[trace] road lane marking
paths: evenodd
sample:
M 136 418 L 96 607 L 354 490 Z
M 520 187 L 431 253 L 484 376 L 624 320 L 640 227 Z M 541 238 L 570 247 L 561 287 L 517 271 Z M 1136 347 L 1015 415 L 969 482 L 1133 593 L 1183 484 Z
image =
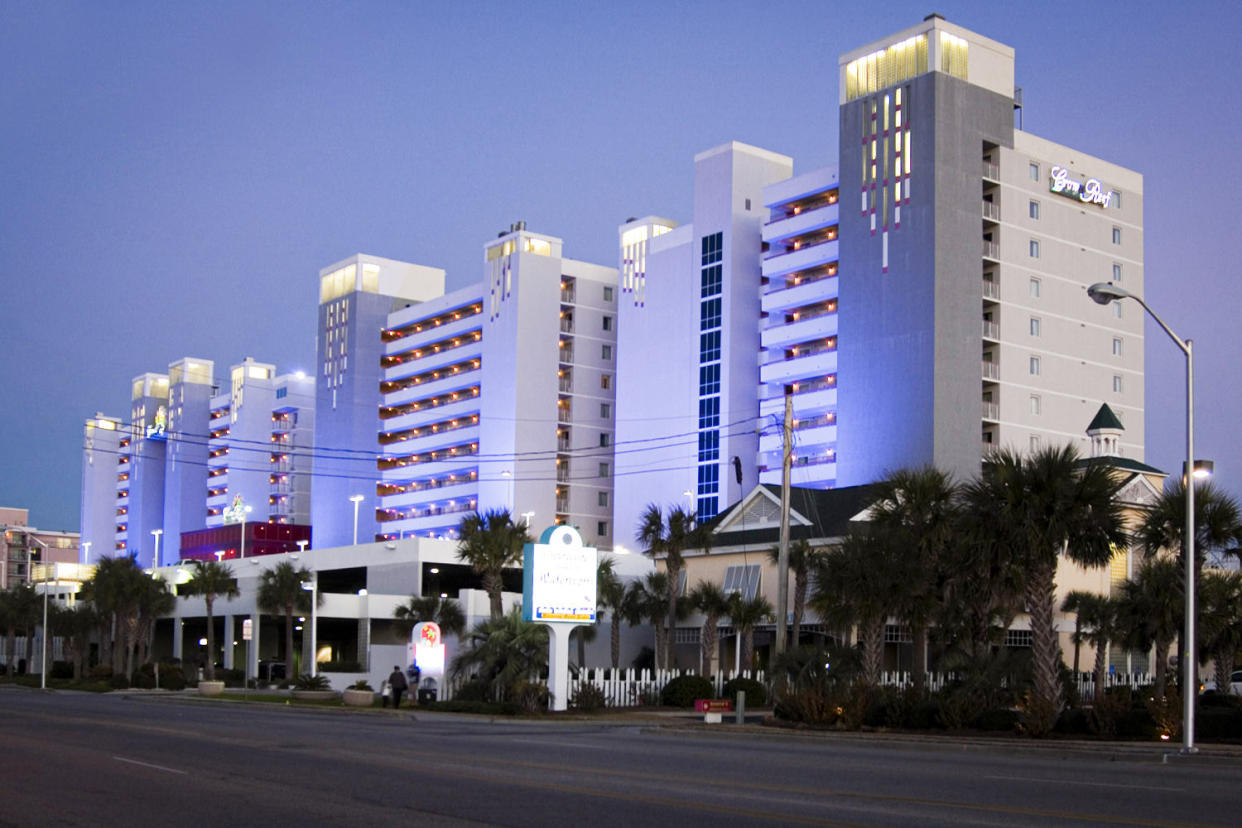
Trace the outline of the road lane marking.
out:
M 119 756 L 113 756 L 112 758 L 117 761 L 176 774 L 185 775 L 186 771 L 155 764 L 140 761 Z
M 1141 790 L 1179 792 L 1185 792 L 1185 788 L 1173 787 L 1087 781 L 1063 779 L 1051 779 L 1032 777 L 1008 776 L 991 775 L 982 777 L 988 779 L 1027 782 L 1042 782 L 1059 785 L 1063 784 L 1099 787 L 1121 788 Z

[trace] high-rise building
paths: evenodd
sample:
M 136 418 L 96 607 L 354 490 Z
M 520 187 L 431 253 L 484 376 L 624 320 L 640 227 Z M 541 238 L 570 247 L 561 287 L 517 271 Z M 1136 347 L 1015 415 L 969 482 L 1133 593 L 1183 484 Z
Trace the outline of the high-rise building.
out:
M 129 471 L 127 467 L 118 467 L 122 439 L 128 439 L 122 420 L 98 413 L 85 421 L 83 436 L 83 453 L 80 516 L 80 529 L 82 556 L 81 563 L 90 564 L 100 556 L 112 556 L 115 552 L 115 539 L 118 510 L 126 507 L 129 487 Z
M 318 353 L 314 434 L 314 495 L 310 510 L 315 546 L 337 546 L 351 544 L 356 513 L 358 540 L 372 540 L 377 532 L 376 458 L 377 404 L 383 372 L 380 363 L 383 346 L 380 335 L 393 311 L 441 296 L 444 291 L 444 270 L 359 254 L 320 270 L 317 349 Z M 291 457 L 294 469 L 299 458 Z
M 520 222 L 484 246 L 484 282 L 390 314 L 384 335 L 383 400 L 380 409 L 380 537 L 451 537 L 466 512 L 506 507 L 517 520 L 574 524 L 592 544 L 611 545 L 612 470 L 616 376 L 616 270 L 562 257 L 562 239 L 531 232 Z
M 73 564 L 77 562 L 80 534 L 75 532 L 41 530 L 30 525 L 28 510 L 24 508 L 0 507 L 0 591 L 21 583 L 30 583 L 35 578 L 46 577 L 38 573 L 40 564 Z
M 203 528 L 205 519 L 204 500 L 208 470 L 207 466 L 210 401 L 215 392 L 213 361 L 186 357 L 169 364 L 169 395 L 164 436 L 166 442 L 163 505 L 163 532 L 159 563 L 180 560 L 180 533 Z
M 116 489 L 116 525 L 113 554 L 133 554 L 140 566 L 147 567 L 154 565 L 156 544 L 164 526 L 164 501 L 168 375 L 147 372 L 134 378 L 131 385 L 131 410 L 127 433 L 118 444 L 117 480 L 126 487 Z
M 1001 444 L 1024 452 L 1045 443 L 1082 442 L 1081 427 L 1106 400 L 1127 426 L 1124 454 L 1143 459 L 1143 331 L 1141 315 L 1088 302 L 1084 289 L 1095 281 L 1122 280 L 1127 290 L 1142 293 L 1142 177 L 1134 172 L 1014 128 L 1021 97 L 1014 87 L 1014 50 L 933 15 L 917 25 L 840 57 L 840 300 L 838 485 L 854 485 L 877 479 L 890 469 L 931 463 L 964 478 L 976 474 L 983 451 Z
M 1001 445 L 1021 451 L 1071 441 L 1086 449 L 1081 427 L 1104 400 L 1127 426 L 1119 452 L 1138 461 L 1143 457 L 1143 328 L 1141 315 L 1089 302 L 1084 289 L 1095 281 L 1115 281 L 1142 293 L 1142 176 L 1014 127 L 1021 95 L 1014 85 L 1014 50 L 932 15 L 920 24 L 841 57 L 839 166 L 793 176 L 789 158 L 733 143 L 696 157 L 694 222 L 680 227 L 666 219 L 633 219 L 620 228 L 621 287 L 618 426 L 616 522 L 632 525 L 648 502 L 686 504 L 708 519 L 758 482 L 779 483 L 784 445 L 781 423 L 787 389 L 793 407 L 792 483 L 817 488 L 867 484 L 898 468 L 933 464 L 963 479 L 974 476 L 986 451 Z

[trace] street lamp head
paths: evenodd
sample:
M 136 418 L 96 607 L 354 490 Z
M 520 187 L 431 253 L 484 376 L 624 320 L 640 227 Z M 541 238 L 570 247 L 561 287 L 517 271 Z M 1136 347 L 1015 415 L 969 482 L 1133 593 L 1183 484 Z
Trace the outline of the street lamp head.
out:
M 358 503 L 362 502 L 365 498 L 365 496 L 361 494 L 354 494 L 349 499 L 351 502 Z
M 1214 461 L 1203 459 L 1196 459 L 1193 464 L 1192 477 L 1195 479 L 1204 479 L 1211 476 L 1214 472 Z M 1184 479 L 1187 464 L 1183 461 L 1183 477 Z
M 1102 282 L 1091 285 L 1087 290 L 1088 296 L 1098 304 L 1105 305 L 1115 300 L 1129 297 L 1131 295 L 1125 290 L 1114 285 L 1110 282 Z

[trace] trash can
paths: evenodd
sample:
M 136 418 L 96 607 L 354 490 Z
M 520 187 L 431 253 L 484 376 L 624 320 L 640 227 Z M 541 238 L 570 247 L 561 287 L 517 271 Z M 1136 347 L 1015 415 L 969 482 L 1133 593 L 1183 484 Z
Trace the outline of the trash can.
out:
M 417 700 L 419 705 L 422 705 L 437 701 L 437 690 L 433 688 L 420 688 L 417 693 Z

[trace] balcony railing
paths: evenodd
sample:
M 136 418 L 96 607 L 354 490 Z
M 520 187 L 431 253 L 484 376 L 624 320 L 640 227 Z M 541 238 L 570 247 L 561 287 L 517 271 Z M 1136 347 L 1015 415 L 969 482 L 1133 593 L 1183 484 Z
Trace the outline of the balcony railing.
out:
M 982 336 L 985 338 L 994 340 L 999 339 L 999 324 L 993 321 L 983 320 L 982 323 Z
M 982 164 L 982 174 L 984 178 L 999 181 L 999 166 L 996 164 L 984 161 Z
M 567 348 L 563 347 L 559 349 L 559 361 L 563 363 L 572 363 L 574 360 L 574 352 L 572 348 Z
M 560 319 L 560 332 L 571 333 L 574 331 L 574 324 L 572 319 Z
M 982 214 L 984 218 L 994 221 L 999 221 L 1000 215 L 999 205 L 993 202 L 985 201 L 982 204 Z
M 576 293 L 573 287 L 561 288 L 560 297 L 561 302 L 570 303 L 576 302 Z
M 995 361 L 982 361 L 982 377 L 985 379 L 999 381 L 999 365 Z
M 555 511 L 558 513 L 567 514 L 569 511 L 569 502 L 568 498 L 557 498 L 556 501 Z
M 982 280 L 982 292 L 984 298 L 999 299 L 999 286 L 995 281 L 987 279 Z
M 572 378 L 566 377 L 559 378 L 558 387 L 560 392 L 568 393 L 573 391 L 573 383 Z
M 571 421 L 571 411 L 569 406 L 559 406 L 557 412 L 557 418 L 558 422 L 567 423 Z
M 999 260 L 999 243 L 986 240 L 982 242 L 982 257 L 995 260 Z
M 570 481 L 570 475 L 569 468 L 567 463 L 562 463 L 556 467 L 556 478 L 557 482 L 565 483 Z
M 999 404 L 994 402 L 982 402 L 982 417 L 986 420 L 999 420 Z

